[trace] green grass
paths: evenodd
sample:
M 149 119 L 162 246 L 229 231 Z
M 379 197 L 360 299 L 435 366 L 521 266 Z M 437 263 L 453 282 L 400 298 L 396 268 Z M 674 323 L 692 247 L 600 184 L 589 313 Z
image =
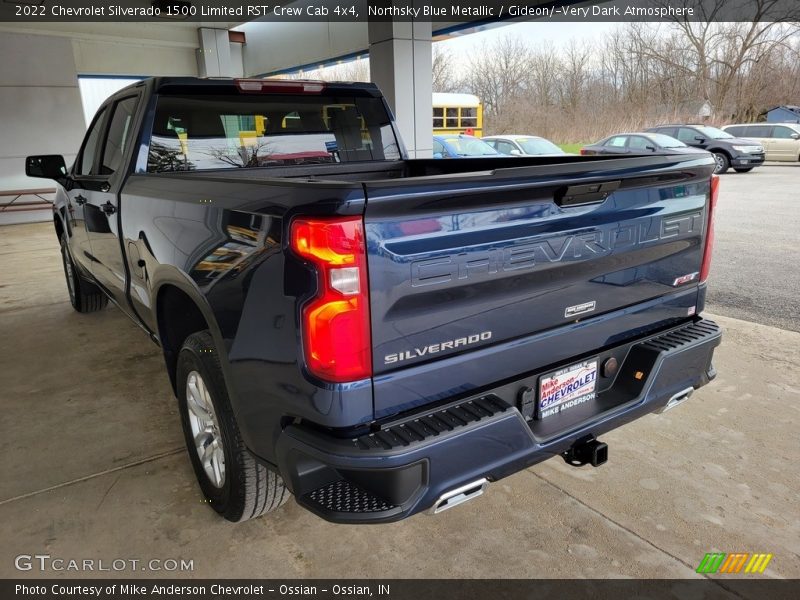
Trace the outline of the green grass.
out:
M 558 144 L 557 144 L 561 149 L 568 153 L 573 153 L 577 155 L 582 147 L 588 144 L 588 142 L 583 143 Z

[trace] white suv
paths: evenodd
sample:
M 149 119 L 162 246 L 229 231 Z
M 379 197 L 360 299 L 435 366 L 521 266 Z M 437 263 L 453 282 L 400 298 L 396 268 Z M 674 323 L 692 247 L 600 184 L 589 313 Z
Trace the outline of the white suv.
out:
M 775 161 L 788 161 L 795 162 L 800 161 L 800 123 L 757 123 L 753 124 L 739 124 L 731 125 L 721 128 L 726 132 L 737 137 L 756 140 L 765 147 L 766 160 Z

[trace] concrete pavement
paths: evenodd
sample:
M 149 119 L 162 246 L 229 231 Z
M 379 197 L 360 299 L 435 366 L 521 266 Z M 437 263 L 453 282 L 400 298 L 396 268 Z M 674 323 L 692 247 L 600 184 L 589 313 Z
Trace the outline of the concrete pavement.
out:
M 224 521 L 204 505 L 182 445 L 180 423 L 158 349 L 115 308 L 80 316 L 69 307 L 56 241 L 49 223 L 0 228 L 0 366 L 2 370 L 0 440 L 0 535 L 0 577 L 97 576 L 97 572 L 16 571 L 13 561 L 18 554 L 45 554 L 66 559 L 192 559 L 191 573 L 129 570 L 100 575 L 224 577 L 636 577 L 659 578 L 697 577 L 695 569 L 706 552 L 769 552 L 775 555 L 764 576 L 800 578 L 800 473 L 797 432 L 800 428 L 800 334 L 729 318 L 718 318 L 726 335 L 717 353 L 718 379 L 679 408 L 660 416 L 651 415 L 603 437 L 610 447 L 610 462 L 599 469 L 570 467 L 554 459 L 491 485 L 483 498 L 434 517 L 419 515 L 401 523 L 377 526 L 329 525 L 291 502 L 270 516 L 234 526 Z
M 800 163 L 768 163 L 745 174 L 730 172 L 721 177 L 719 198 L 716 216 L 716 237 L 707 307 L 725 315 L 800 332 L 800 271 L 798 267 L 797 242 L 800 229 Z

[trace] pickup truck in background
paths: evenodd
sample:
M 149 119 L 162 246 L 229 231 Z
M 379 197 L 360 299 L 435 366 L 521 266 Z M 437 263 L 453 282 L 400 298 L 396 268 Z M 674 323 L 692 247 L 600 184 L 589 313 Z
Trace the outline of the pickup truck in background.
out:
M 608 455 L 599 435 L 642 416 L 676 406 L 716 376 L 711 357 L 720 340 L 719 326 L 702 317 L 712 248 L 717 181 L 711 155 L 504 157 L 408 160 L 389 109 L 375 85 L 293 81 L 154 78 L 115 93 L 98 110 L 72 167 L 53 154 L 26 158 L 26 174 L 58 181 L 54 218 L 71 303 L 79 313 L 100 310 L 110 300 L 160 346 L 178 403 L 188 452 L 202 491 L 214 509 L 233 522 L 271 512 L 293 494 L 299 504 L 332 522 L 367 523 L 395 521 L 425 510 L 440 512 L 480 495 L 487 484 L 556 455 L 575 465 L 601 465 Z

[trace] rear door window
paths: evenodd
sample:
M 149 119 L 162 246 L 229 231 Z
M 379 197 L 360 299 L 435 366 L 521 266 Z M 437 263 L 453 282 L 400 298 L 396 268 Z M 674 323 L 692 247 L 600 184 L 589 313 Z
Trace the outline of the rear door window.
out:
M 625 146 L 627 141 L 627 136 L 616 136 L 609 139 L 604 145 L 607 146 L 620 148 Z
M 766 125 L 753 125 L 745 128 L 745 131 L 741 135 L 744 137 L 767 138 L 772 137 L 772 126 Z
M 157 106 L 148 157 L 148 172 L 154 172 L 259 167 L 368 161 L 398 160 L 401 156 L 388 114 L 381 99 L 369 97 L 349 97 L 287 94 L 258 96 L 160 96 Z

